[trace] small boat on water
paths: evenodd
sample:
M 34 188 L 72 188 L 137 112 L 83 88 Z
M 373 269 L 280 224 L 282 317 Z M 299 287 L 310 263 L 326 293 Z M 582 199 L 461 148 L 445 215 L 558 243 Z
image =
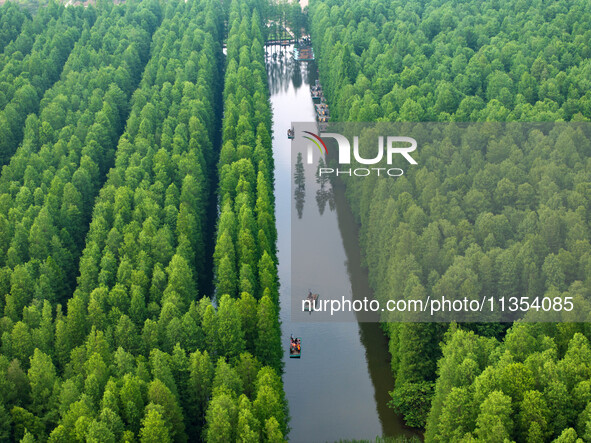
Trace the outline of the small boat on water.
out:
M 314 104 L 315 108 L 318 122 L 323 123 L 325 123 L 329 121 L 330 117 L 328 106 L 326 103 L 322 103 L 318 104 Z
M 314 105 L 318 116 L 324 116 L 328 117 L 329 115 L 329 111 L 328 106 L 324 103 L 319 103 L 321 104 L 316 104 Z
M 302 46 L 294 48 L 294 56 L 295 60 L 302 61 L 313 61 L 315 57 L 314 58 L 314 53 L 312 47 L 308 46 Z
M 314 103 L 319 104 L 324 96 L 322 88 L 318 80 L 316 80 L 314 85 L 310 87 L 311 91 L 311 95 Z
M 305 299 L 304 307 L 304 311 L 308 312 L 309 311 L 314 310 L 311 308 L 315 308 L 317 300 L 319 299 L 319 294 L 313 294 L 310 290 L 308 295 Z
M 294 338 L 293 335 L 290 340 L 290 358 L 300 358 L 301 356 L 301 338 L 299 337 Z

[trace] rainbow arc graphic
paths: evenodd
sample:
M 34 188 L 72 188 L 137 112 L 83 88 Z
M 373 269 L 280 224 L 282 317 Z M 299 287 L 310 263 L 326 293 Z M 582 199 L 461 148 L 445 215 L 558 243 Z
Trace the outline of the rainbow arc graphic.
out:
M 306 136 L 302 137 L 311 141 L 317 146 L 321 153 L 322 154 L 323 153 L 328 154 L 326 145 L 325 144 L 321 137 L 309 131 L 303 131 L 303 132 L 312 136 L 313 138 Z M 324 149 L 321 148 L 321 144 L 322 146 Z

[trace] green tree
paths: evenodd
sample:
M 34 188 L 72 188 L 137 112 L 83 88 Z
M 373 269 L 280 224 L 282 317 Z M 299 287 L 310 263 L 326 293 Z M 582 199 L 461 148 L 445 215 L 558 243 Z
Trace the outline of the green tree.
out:
M 226 294 L 221 297 L 217 313 L 216 325 L 217 331 L 217 339 L 218 343 L 216 349 L 223 355 L 229 358 L 238 357 L 241 352 L 245 349 L 244 337 L 244 333 L 242 329 L 241 317 L 238 309 L 237 302 Z
M 252 407 L 251 403 L 243 393 L 238 400 L 238 423 L 236 432 L 237 434 L 237 441 L 244 442 L 257 442 L 260 438 L 260 425 L 252 413 Z
M 233 441 L 235 434 L 235 426 L 237 418 L 237 408 L 235 403 L 231 396 L 222 392 L 213 397 L 210 402 L 207 410 L 206 421 L 206 429 L 205 440 L 215 442 L 222 442 Z
M 42 416 L 44 412 L 52 410 L 55 406 L 55 396 L 54 391 L 57 387 L 56 384 L 58 380 L 56 370 L 50 357 L 36 348 L 33 355 L 30 360 L 30 367 L 27 373 L 31 390 L 31 398 L 33 399 L 32 408 L 33 412 L 38 416 Z
M 253 412 L 259 423 L 264 423 L 271 418 L 275 418 L 278 423 L 285 424 L 285 406 L 281 382 L 274 370 L 268 367 L 264 367 L 258 373 L 256 387 L 256 396 L 253 405 Z
M 241 323 L 241 328 L 244 333 L 245 348 L 250 352 L 254 352 L 257 336 L 257 302 L 251 294 L 247 292 L 242 292 L 240 299 L 236 300 L 237 309 L 240 315 Z
M 518 421 L 519 429 L 524 438 L 532 440 L 534 435 L 539 435 L 542 440 L 548 437 L 548 423 L 550 416 L 550 412 L 542 394 L 538 391 L 530 390 L 525 392 L 521 406 L 521 410 L 518 417 Z
M 131 374 L 126 374 L 123 378 L 120 393 L 120 397 L 122 417 L 128 428 L 134 432 L 139 432 L 140 426 L 145 404 L 145 382 L 139 378 Z
M 277 304 L 279 296 L 278 290 L 277 273 L 276 267 L 270 255 L 265 250 L 258 264 L 259 274 L 259 282 L 261 294 L 264 294 L 267 289 L 274 303 Z
M 163 295 L 164 298 L 172 292 L 177 294 L 186 307 L 194 300 L 197 298 L 196 287 L 192 277 L 192 273 L 185 259 L 178 255 L 174 255 L 170 263 L 166 270 L 168 275 L 168 285 Z
M 287 441 L 283 437 L 278 421 L 273 417 L 271 417 L 265 421 L 264 438 L 264 442 L 275 443 L 281 443 Z
M 179 442 L 187 441 L 187 437 L 185 433 L 185 428 L 182 411 L 176 398 L 163 382 L 158 379 L 154 379 L 150 384 L 148 388 L 148 401 L 152 404 L 161 406 L 162 417 L 168 425 L 169 435 L 172 441 Z
M 476 434 L 478 438 L 484 441 L 499 442 L 503 442 L 510 439 L 512 433 L 513 421 L 511 417 L 512 413 L 511 399 L 499 391 L 493 391 L 480 406 L 480 412 L 476 421 Z
M 268 295 L 264 295 L 259 302 L 257 313 L 257 324 L 258 336 L 255 343 L 256 358 L 264 364 L 268 364 L 273 367 L 279 369 L 281 366 L 283 352 L 281 348 L 280 338 L 281 334 L 276 308 Z
M 190 419 L 191 424 L 198 430 L 204 422 L 207 403 L 211 395 L 214 372 L 214 368 L 207 351 L 201 352 L 198 350 L 190 355 L 188 392 L 189 404 L 193 406 L 193 413 L 185 415 Z
M 160 412 L 154 408 L 147 411 L 146 415 L 142 421 L 142 427 L 140 431 L 140 441 L 143 443 L 168 443 L 173 441 L 170 436 L 168 427 Z

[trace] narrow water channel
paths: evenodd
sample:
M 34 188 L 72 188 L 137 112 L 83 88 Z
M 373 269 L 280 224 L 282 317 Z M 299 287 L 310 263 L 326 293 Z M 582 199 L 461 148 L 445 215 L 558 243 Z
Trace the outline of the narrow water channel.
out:
M 289 440 L 295 442 L 331 442 L 343 439 L 373 439 L 377 436 L 413 435 L 413 431 L 404 427 L 401 419 L 387 405 L 389 394 L 393 387 L 387 343 L 377 323 L 359 323 L 353 313 L 349 321 L 337 322 L 316 321 L 292 322 L 291 241 L 292 221 L 301 225 L 293 227 L 311 234 L 303 236 L 298 247 L 307 248 L 315 255 L 312 263 L 325 263 L 321 272 L 310 272 L 315 291 L 321 293 L 330 289 L 357 299 L 371 294 L 366 271 L 362 266 L 359 253 L 357 227 L 341 188 L 327 184 L 324 189 L 331 194 L 330 201 L 320 201 L 315 197 L 318 186 L 313 177 L 306 176 L 306 197 L 300 209 L 302 218 L 290 216 L 296 209 L 292 193 L 292 168 L 293 154 L 286 132 L 293 122 L 313 122 L 315 118 L 309 85 L 316 80 L 316 65 L 312 62 L 295 62 L 292 57 L 293 47 L 267 47 L 267 66 L 273 111 L 276 211 L 278 234 L 278 247 L 282 333 L 286 349 L 284 383 L 291 416 Z M 290 359 L 287 350 L 290 334 L 302 338 L 302 359 Z M 305 297 L 306 289 L 294 281 L 293 290 Z M 310 317 L 318 321 L 323 316 Z

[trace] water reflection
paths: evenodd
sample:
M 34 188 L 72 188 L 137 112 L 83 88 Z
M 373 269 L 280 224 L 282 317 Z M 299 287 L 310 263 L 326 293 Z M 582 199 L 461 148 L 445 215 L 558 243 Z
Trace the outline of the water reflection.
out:
M 299 220 L 303 215 L 303 210 L 305 202 L 305 172 L 302 159 L 302 154 L 298 153 L 297 161 L 294 173 L 294 194 L 296 205 L 295 204 Z
M 321 172 L 326 165 L 322 157 L 319 160 L 318 166 L 316 172 L 316 182 L 320 185 L 316 192 L 316 200 L 318 207 L 320 215 L 323 215 L 325 211 L 326 205 L 328 203 L 331 212 L 335 210 L 335 205 L 334 192 L 332 187 L 329 183 L 329 178 L 325 175 L 323 176 Z
M 325 213 L 327 203 L 331 212 L 335 211 L 336 206 L 335 201 L 334 191 L 329 182 L 329 178 L 325 175 L 321 175 L 321 170 L 326 167 L 324 160 L 320 158 L 316 172 L 316 182 L 319 186 L 315 197 L 319 212 L 321 216 Z M 297 159 L 294 172 L 294 191 L 295 207 L 298 215 L 298 219 L 302 219 L 305 203 L 305 171 L 303 163 L 302 154 L 298 153 Z
M 303 82 L 302 74 L 302 70 L 298 68 L 299 69 L 293 69 L 292 71 L 292 75 L 291 77 L 293 86 L 296 91 L 302 86 Z
M 315 63 L 299 64 L 282 48 L 267 48 L 267 64 L 273 112 L 276 214 L 278 237 L 278 273 L 280 277 L 282 337 L 287 349 L 290 334 L 303 337 L 303 357 L 299 360 L 284 358 L 285 368 L 283 379 L 291 416 L 289 441 L 296 442 L 333 441 L 343 438 L 373 438 L 377 435 L 403 435 L 409 433 L 401 425 L 400 419 L 387 406 L 388 392 L 393 386 L 386 343 L 377 323 L 359 324 L 355 321 L 332 323 L 322 321 L 318 311 L 307 315 L 312 323 L 292 321 L 292 293 L 305 297 L 309 289 L 327 296 L 338 287 L 343 289 L 340 293 L 358 298 L 370 293 L 361 263 L 357 241 L 357 226 L 340 189 L 318 175 L 314 165 L 310 171 L 301 161 L 304 171 L 304 178 L 291 167 L 299 162 L 285 133 L 293 122 L 314 122 L 314 110 L 309 88 L 317 76 Z M 303 248 L 314 253 L 307 259 L 311 263 L 322 260 L 321 266 L 315 266 L 309 276 L 310 283 L 292 280 L 292 228 L 304 225 L 305 233 L 300 239 Z
M 286 47 L 278 46 L 266 46 L 267 69 L 269 81 L 269 87 L 271 95 L 288 91 L 291 87 L 296 91 L 303 87 L 308 88 L 311 83 L 317 78 L 317 73 L 314 65 L 310 63 L 302 66 L 293 58 L 293 46 Z M 308 95 L 309 91 L 303 91 Z
M 388 349 L 388 342 L 379 324 L 374 322 L 378 319 L 378 313 L 360 312 L 357 316 L 359 327 L 359 335 L 364 348 L 369 373 L 374 389 L 374 396 L 383 434 L 389 436 L 403 435 L 408 436 L 420 436 L 420 433 L 406 427 L 401 418 L 387 405 L 391 398 L 389 392 L 394 389 L 394 380 L 391 373 L 390 356 Z M 363 295 L 367 295 L 369 281 L 367 268 L 363 266 L 358 241 L 358 225 L 347 203 L 344 185 L 338 181 L 333 183 L 336 206 L 338 225 L 343 237 L 343 245 L 347 258 L 347 273 L 350 279 L 353 294 L 356 299 L 360 299 Z

